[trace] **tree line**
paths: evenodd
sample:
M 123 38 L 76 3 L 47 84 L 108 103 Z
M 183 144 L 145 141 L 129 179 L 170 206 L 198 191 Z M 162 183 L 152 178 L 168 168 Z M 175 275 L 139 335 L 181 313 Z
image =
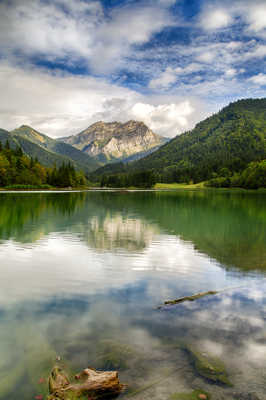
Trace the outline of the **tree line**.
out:
M 115 187 L 119 188 L 126 187 L 133 187 L 150 188 L 154 186 L 156 182 L 172 183 L 176 182 L 189 184 L 195 182 L 193 179 L 194 176 L 201 176 L 201 182 L 204 181 L 204 169 L 199 171 L 193 170 L 194 174 L 192 174 L 189 168 L 185 168 L 181 171 L 173 168 L 169 169 L 167 172 L 163 174 L 153 170 L 136 172 L 134 173 L 121 173 L 110 175 L 102 175 L 100 182 L 101 187 Z M 205 185 L 209 187 L 236 187 L 250 189 L 266 188 L 266 160 L 249 163 L 247 167 L 241 170 L 235 171 L 226 167 L 220 168 L 217 172 L 211 171 L 207 176 L 212 176 L 210 180 L 205 180 Z M 198 183 L 200 180 L 196 179 Z
M 232 173 L 229 169 L 225 168 L 220 172 L 222 176 L 214 178 L 207 182 L 206 185 L 212 187 L 238 187 L 242 188 L 251 189 L 266 188 L 266 159 L 259 162 L 253 162 L 249 164 L 247 168 L 245 168 L 242 172 L 238 173 Z
M 141 172 L 130 173 L 126 174 L 126 173 L 111 175 L 104 175 L 101 177 L 100 184 L 101 187 L 110 187 L 117 188 L 130 187 L 149 188 L 153 186 L 156 182 L 156 175 L 151 171 L 139 171 Z
M 31 158 L 24 154 L 20 146 L 12 150 L 8 141 L 6 141 L 4 147 L 0 141 L 0 187 L 16 186 L 25 185 L 40 187 L 41 186 L 64 187 L 74 187 L 86 185 L 86 179 L 83 172 L 77 172 L 71 163 L 63 164 L 58 167 L 56 165 L 52 168 L 48 168 L 41 165 L 37 158 Z

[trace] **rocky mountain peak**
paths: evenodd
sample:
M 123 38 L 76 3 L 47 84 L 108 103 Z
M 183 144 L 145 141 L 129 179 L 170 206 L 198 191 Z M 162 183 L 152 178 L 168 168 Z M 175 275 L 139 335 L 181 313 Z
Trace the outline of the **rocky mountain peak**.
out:
M 129 120 L 128 122 L 122 123 L 116 121 L 108 122 L 99 121 L 93 124 L 78 134 L 70 137 L 62 138 L 61 140 L 98 159 L 103 162 L 114 160 L 121 160 L 129 157 L 135 154 L 151 151 L 152 148 L 156 149 L 161 145 L 165 143 L 165 139 L 153 132 L 141 121 Z

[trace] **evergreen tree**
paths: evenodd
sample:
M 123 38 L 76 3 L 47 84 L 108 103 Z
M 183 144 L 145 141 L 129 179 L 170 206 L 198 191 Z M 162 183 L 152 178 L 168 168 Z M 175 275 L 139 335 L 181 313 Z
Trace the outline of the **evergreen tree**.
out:
M 84 186 L 86 183 L 86 178 L 82 172 L 77 173 L 71 163 L 63 164 L 58 168 L 55 166 L 52 168 L 46 168 L 40 164 L 37 158 L 30 158 L 23 154 L 22 148 L 18 147 L 14 150 L 10 148 L 8 141 L 7 141 L 4 147 L 0 146 L 0 186 L 14 185 L 19 184 L 40 186 L 38 185 L 48 184 L 52 186 L 67 187 Z

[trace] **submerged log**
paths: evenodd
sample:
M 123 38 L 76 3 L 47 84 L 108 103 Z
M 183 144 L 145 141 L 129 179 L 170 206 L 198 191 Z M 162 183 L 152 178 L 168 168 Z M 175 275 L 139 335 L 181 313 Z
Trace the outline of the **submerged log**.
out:
M 187 301 L 194 301 L 203 297 L 207 296 L 220 294 L 224 292 L 229 291 L 236 289 L 242 288 L 245 286 L 239 286 L 235 287 L 228 287 L 220 290 L 212 291 L 214 290 L 203 292 L 201 292 L 194 295 L 182 297 L 172 300 L 165 301 L 163 305 L 161 305 L 156 309 L 160 309 L 165 306 L 169 306 L 174 305 Z
M 79 374 L 75 376 L 77 383 L 71 383 L 66 373 L 57 364 L 53 369 L 49 378 L 49 389 L 50 395 L 48 395 L 47 400 L 70 400 L 87 399 L 96 400 L 105 397 L 115 398 L 125 389 L 125 385 L 122 385 L 119 381 L 117 371 L 97 371 L 91 368 L 88 368 L 84 370 Z
M 215 295 L 219 293 L 219 291 L 209 291 L 205 292 L 202 292 L 194 295 L 182 297 L 177 299 L 165 301 L 163 305 L 173 305 L 181 303 L 187 301 L 194 301 L 201 298 L 206 296 Z M 159 306 L 158 309 L 162 308 L 164 306 Z

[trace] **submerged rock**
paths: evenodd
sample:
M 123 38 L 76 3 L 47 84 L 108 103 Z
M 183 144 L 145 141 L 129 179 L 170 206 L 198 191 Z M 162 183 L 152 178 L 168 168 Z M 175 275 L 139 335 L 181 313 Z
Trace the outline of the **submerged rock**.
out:
M 96 400 L 106 396 L 113 398 L 117 397 L 126 387 L 119 382 L 117 371 L 111 371 L 102 372 L 89 368 L 85 369 L 79 374 L 75 376 L 76 379 L 76 383 L 71 383 L 69 378 L 64 370 L 60 366 L 56 365 L 51 372 L 49 379 L 49 390 L 50 394 L 48 395 L 47 400 L 80 400 L 87 399 Z
M 186 393 L 175 393 L 170 396 L 169 400 L 210 400 L 211 397 L 209 393 L 200 389 L 196 390 L 192 391 L 194 392 Z
M 216 357 L 213 357 L 205 353 L 199 351 L 188 345 L 184 348 L 191 358 L 194 366 L 199 375 L 217 384 L 222 384 L 232 386 L 232 384 L 229 379 L 224 365 L 222 361 Z

